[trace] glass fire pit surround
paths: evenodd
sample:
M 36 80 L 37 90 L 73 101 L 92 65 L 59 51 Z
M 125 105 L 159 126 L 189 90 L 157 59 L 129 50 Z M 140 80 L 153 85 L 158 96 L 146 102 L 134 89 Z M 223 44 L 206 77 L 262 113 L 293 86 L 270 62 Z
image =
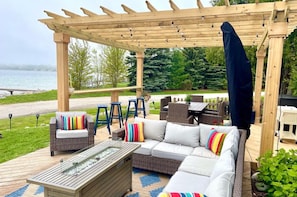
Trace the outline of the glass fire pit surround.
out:
M 67 175 L 78 175 L 85 171 L 96 164 L 97 162 L 101 161 L 119 150 L 121 149 L 117 147 L 108 147 L 100 152 L 88 157 L 84 155 L 81 156 L 81 160 L 79 157 L 77 161 L 65 161 L 65 163 L 62 159 L 60 162 L 61 168 L 61 172 L 66 174 Z

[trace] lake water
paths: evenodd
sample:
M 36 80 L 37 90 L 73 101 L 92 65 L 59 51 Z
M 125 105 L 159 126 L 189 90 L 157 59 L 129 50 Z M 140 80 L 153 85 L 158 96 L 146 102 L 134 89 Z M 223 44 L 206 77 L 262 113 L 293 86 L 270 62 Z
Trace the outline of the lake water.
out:
M 56 72 L 54 71 L 45 71 L 13 70 L 1 70 L 0 68 L 0 88 L 11 88 L 16 89 L 37 90 L 48 90 L 57 89 L 57 79 Z M 1 91 L 0 89 L 0 95 L 4 95 L 11 94 L 7 91 Z M 14 92 L 15 95 L 19 92 Z

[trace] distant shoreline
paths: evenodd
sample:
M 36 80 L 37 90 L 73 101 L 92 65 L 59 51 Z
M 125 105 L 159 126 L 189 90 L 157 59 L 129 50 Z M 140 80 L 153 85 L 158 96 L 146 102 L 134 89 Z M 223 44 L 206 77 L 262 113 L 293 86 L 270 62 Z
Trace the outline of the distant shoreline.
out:
M 4 98 L 9 96 L 18 95 L 30 94 L 34 94 L 48 91 L 52 91 L 50 90 L 41 90 L 37 89 L 37 90 L 16 91 L 13 92 L 13 95 L 11 95 L 9 91 L 4 90 L 0 90 L 0 98 Z
M 0 65 L 0 70 L 16 70 L 33 71 L 49 71 L 56 72 L 56 68 L 55 66 L 45 65 Z

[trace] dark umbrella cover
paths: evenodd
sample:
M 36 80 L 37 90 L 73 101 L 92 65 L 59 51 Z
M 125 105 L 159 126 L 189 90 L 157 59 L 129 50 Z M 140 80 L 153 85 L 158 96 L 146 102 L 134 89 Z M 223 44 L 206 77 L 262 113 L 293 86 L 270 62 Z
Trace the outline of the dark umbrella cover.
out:
M 226 64 L 228 85 L 229 103 L 229 108 L 231 116 L 232 125 L 236 126 L 240 129 L 246 129 L 248 138 L 250 134 L 250 128 L 252 109 L 253 96 L 252 77 L 251 67 L 250 62 L 247 57 L 245 52 L 241 41 L 231 24 L 227 22 L 224 22 L 221 27 L 223 34 L 223 38 L 225 57 Z

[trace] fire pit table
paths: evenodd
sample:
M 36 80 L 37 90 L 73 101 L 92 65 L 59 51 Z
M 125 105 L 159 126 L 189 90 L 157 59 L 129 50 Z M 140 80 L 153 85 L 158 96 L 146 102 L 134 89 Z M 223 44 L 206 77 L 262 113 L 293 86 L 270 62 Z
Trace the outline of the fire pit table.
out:
M 140 145 L 125 142 L 108 140 L 101 143 L 76 155 L 65 161 L 61 160 L 60 164 L 58 164 L 28 179 L 27 182 L 44 186 L 44 196 L 49 197 L 84 197 L 111 196 L 118 197 L 122 196 L 127 192 L 132 190 L 132 154 Z

